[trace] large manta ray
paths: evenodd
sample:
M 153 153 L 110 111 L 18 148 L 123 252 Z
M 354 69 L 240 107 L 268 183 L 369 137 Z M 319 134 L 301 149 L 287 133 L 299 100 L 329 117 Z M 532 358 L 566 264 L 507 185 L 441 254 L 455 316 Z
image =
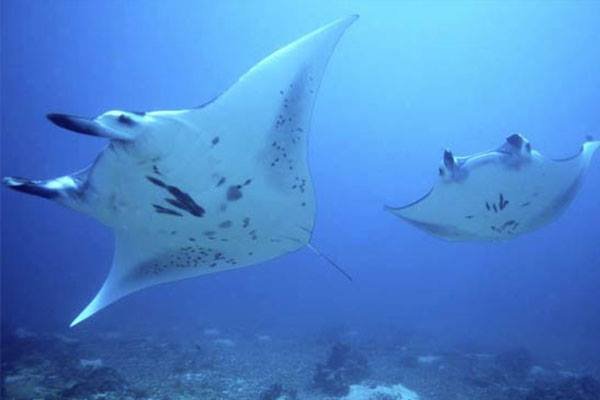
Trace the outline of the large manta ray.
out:
M 600 146 L 600 141 L 587 140 L 575 156 L 559 160 L 553 160 L 545 157 L 533 148 L 525 138 L 516 134 L 508 137 L 505 143 L 497 149 L 465 157 L 456 157 L 449 151 L 445 151 L 437 183 L 425 196 L 413 203 L 400 207 L 385 207 L 393 214 L 431 234 L 451 241 L 482 240 L 507 240 L 521 234 L 535 230 L 557 218 L 568 206 L 577 194 L 593 155 Z
M 125 295 L 153 285 L 260 263 L 310 245 L 315 213 L 315 201 L 307 160 L 307 138 L 315 97 L 327 63 L 340 37 L 358 16 L 350 16 L 333 22 L 278 50 L 253 67 L 228 90 L 209 103 L 197 108 L 180 110 L 143 112 L 109 111 L 93 119 L 52 113 L 47 117 L 58 126 L 77 132 L 109 139 L 109 143 L 91 166 L 77 173 L 49 180 L 32 180 L 9 177 L 3 182 L 12 189 L 47 198 L 94 217 L 114 230 L 116 238 L 115 254 L 109 275 L 95 298 L 72 322 L 74 326 Z

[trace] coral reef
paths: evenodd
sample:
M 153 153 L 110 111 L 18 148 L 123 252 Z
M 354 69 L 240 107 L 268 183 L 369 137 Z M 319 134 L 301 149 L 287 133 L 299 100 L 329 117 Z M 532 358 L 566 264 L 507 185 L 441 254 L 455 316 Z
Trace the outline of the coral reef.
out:
M 419 396 L 414 392 L 408 389 L 402 385 L 398 384 L 399 385 L 387 386 L 383 386 L 381 385 L 373 387 L 369 387 L 361 385 L 351 385 L 349 393 L 341 399 L 344 400 L 419 400 Z
M 114 368 L 100 366 L 98 367 L 86 367 L 78 373 L 75 379 L 76 383 L 66 389 L 61 391 L 59 398 L 72 399 L 87 399 L 99 394 L 103 394 L 110 393 L 117 398 L 144 398 L 144 392 L 140 390 L 135 390 L 131 389 L 125 380 Z
M 520 347 L 500 353 L 495 358 L 495 362 L 498 368 L 503 371 L 507 379 L 525 379 L 533 366 L 533 360 L 531 354 L 527 349 Z
M 47 335 L 25 334 L 20 330 L 2 336 L 2 398 L 9 400 L 27 400 L 35 398 L 42 398 L 50 400 L 59 399 L 88 399 L 102 394 L 105 398 L 126 399 L 143 398 L 144 393 L 131 387 L 127 382 L 115 369 L 103 366 L 100 359 L 89 360 L 78 356 L 80 351 L 78 341 L 72 340 L 65 340 L 65 337 L 57 335 Z
M 176 329 L 154 333 L 71 331 L 60 334 L 46 334 L 3 328 L 1 352 L 2 366 L 1 398 L 8 400 L 86 400 L 90 399 L 117 400 L 197 400 L 414 400 L 418 398 L 431 400 L 468 399 L 503 400 L 600 400 L 600 388 L 596 358 L 590 357 L 575 361 L 550 359 L 532 367 L 532 357 L 522 348 L 495 355 L 484 348 L 473 351 L 444 346 L 433 337 L 414 337 L 404 346 L 379 345 L 379 340 L 354 335 L 352 345 L 345 341 L 323 344 L 310 337 L 291 336 L 286 338 L 269 331 L 270 340 L 261 339 L 254 331 L 228 331 L 221 336 L 204 335 L 201 327 L 188 332 Z M 230 338 L 236 346 L 224 345 L 214 341 L 223 337 Z
M 587 376 L 576 378 L 568 378 L 556 383 L 545 384 L 534 388 L 527 394 L 525 400 L 600 400 L 600 382 L 592 377 Z
M 325 364 L 317 364 L 314 376 L 314 385 L 316 389 L 328 395 L 341 396 L 348 394 L 351 384 L 358 383 L 367 377 L 369 371 L 366 358 L 359 352 L 352 348 L 348 345 L 340 343 L 336 343 L 331 347 L 329 356 Z
M 465 368 L 466 374 L 464 379 L 468 384 L 483 388 L 487 388 L 494 387 L 498 388 L 507 386 L 518 385 L 528 378 L 533 366 L 532 358 L 529 352 L 523 348 L 516 348 L 498 354 L 494 356 L 481 357 L 471 360 L 472 362 Z
M 260 394 L 259 399 L 262 400 L 297 400 L 297 394 L 295 390 L 286 390 L 280 383 L 275 383 L 267 389 Z

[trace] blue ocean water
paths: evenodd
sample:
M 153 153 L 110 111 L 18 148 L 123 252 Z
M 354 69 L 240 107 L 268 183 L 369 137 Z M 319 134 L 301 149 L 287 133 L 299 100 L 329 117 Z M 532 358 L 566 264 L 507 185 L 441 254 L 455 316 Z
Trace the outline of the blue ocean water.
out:
M 124 298 L 71 330 L 67 325 L 93 297 L 108 274 L 114 246 L 111 231 L 90 218 L 47 201 L 2 189 L 1 305 L 3 336 L 19 331 L 21 336 L 62 335 L 82 342 L 103 335 L 197 341 L 204 343 L 210 335 L 239 344 L 222 350 L 239 361 L 248 357 L 247 338 L 269 336 L 274 350 L 263 350 L 282 363 L 279 371 L 248 362 L 267 381 L 282 370 L 293 378 L 270 379 L 292 387 L 300 398 L 320 398 L 316 389 L 298 382 L 312 381 L 312 367 L 327 357 L 329 342 L 311 347 L 316 336 L 354 343 L 370 359 L 373 385 L 386 364 L 377 354 L 398 354 L 392 365 L 401 365 L 402 349 L 417 343 L 414 355 L 435 355 L 454 351 L 496 354 L 513 349 L 527 349 L 535 364 L 556 365 L 572 375 L 600 375 L 600 160 L 594 159 L 580 193 L 561 218 L 540 230 L 503 243 L 452 243 L 433 238 L 383 211 L 383 204 L 403 205 L 423 195 L 433 183 L 445 147 L 462 156 L 499 146 L 510 133 L 522 133 L 540 152 L 559 159 L 576 153 L 587 134 L 600 138 L 600 73 L 600 2 L 342 2 L 62 1 L 4 0 L 1 5 L 1 122 L 2 174 L 50 179 L 88 166 L 106 141 L 61 130 L 44 119 L 49 111 L 94 116 L 110 109 L 139 110 L 174 109 L 196 106 L 218 95 L 263 57 L 304 34 L 342 16 L 359 13 L 360 19 L 347 31 L 332 56 L 319 91 L 310 134 L 309 158 L 318 205 L 313 243 L 352 275 L 351 283 L 307 249 L 255 266 L 154 287 Z M 429 376 L 412 387 L 425 399 L 458 399 L 460 387 L 427 394 Z M 309 355 L 306 370 L 295 369 L 284 354 L 298 348 Z M 83 353 L 108 365 L 115 350 L 108 345 Z M 220 393 L 216 398 L 259 398 L 261 388 L 242 387 L 237 395 Z M 151 360 L 156 350 L 137 351 L 140 365 Z M 381 383 L 405 383 L 409 375 L 389 375 Z M 3 352 L 15 349 L 19 341 L 3 343 Z M 18 375 L 3 364 L 7 376 Z

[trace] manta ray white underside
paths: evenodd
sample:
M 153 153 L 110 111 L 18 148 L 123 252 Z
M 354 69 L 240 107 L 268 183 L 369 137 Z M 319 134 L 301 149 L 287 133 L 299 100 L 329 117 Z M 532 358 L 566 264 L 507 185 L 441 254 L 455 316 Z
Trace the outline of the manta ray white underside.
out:
M 505 144 L 495 150 L 464 157 L 456 157 L 449 151 L 445 152 L 437 183 L 426 195 L 417 201 L 402 207 L 386 207 L 391 213 L 431 234 L 445 239 L 457 241 L 474 240 L 507 240 L 524 233 L 532 231 L 556 219 L 568 206 L 577 194 L 592 156 L 600 146 L 600 141 L 586 141 L 577 155 L 561 160 L 548 159 L 532 148 L 528 141 L 518 134 L 508 137 Z
M 78 324 L 104 307 L 128 294 L 153 285 L 256 264 L 288 253 L 309 244 L 315 216 L 315 203 L 307 159 L 307 138 L 315 97 L 327 63 L 339 38 L 357 17 L 350 16 L 331 23 L 303 37 L 270 55 L 247 72 L 228 90 L 213 101 L 199 108 L 171 111 L 135 112 L 109 111 L 92 120 L 61 114 L 49 114 L 49 119 L 61 127 L 81 133 L 109 138 L 109 144 L 92 165 L 80 172 L 55 179 L 40 181 L 17 178 L 4 178 L 5 184 L 16 190 L 48 198 L 96 218 L 113 229 L 117 239 L 112 267 L 106 280 L 95 298 L 73 321 L 71 326 Z

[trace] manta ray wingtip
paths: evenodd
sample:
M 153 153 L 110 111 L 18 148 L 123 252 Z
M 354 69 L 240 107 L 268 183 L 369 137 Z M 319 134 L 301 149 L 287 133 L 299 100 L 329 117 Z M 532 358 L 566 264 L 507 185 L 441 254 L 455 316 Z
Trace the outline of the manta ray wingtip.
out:
M 349 15 L 339 18 L 332 23 L 333 24 L 335 24 L 343 21 L 348 23 L 349 25 L 358 19 L 359 19 L 360 15 L 358 14 L 349 14 Z
M 73 327 L 84 321 L 98 312 L 110 304 L 122 297 L 122 294 L 118 294 L 118 293 L 111 289 L 111 284 L 106 281 L 100 290 L 93 299 L 77 316 L 70 324 L 70 327 Z

